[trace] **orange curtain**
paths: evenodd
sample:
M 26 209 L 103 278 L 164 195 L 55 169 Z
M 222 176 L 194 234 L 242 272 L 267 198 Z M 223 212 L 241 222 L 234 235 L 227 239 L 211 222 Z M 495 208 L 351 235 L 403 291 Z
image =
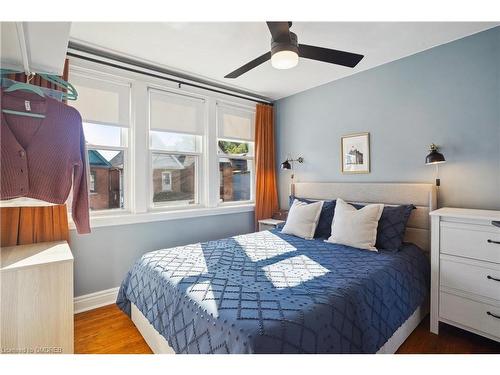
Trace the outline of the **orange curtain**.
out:
M 268 105 L 261 104 L 257 104 L 256 109 L 255 136 L 255 153 L 256 175 L 255 217 L 255 225 L 261 219 L 270 218 L 278 209 L 278 203 L 276 177 L 275 152 L 274 127 L 273 107 Z
M 4 207 L 0 208 L 1 220 L 1 247 L 51 241 L 68 240 L 69 236 L 67 212 L 66 205 L 58 205 L 54 206 L 32 207 Z M 59 89 L 51 83 L 41 79 L 37 74 L 30 83 L 34 85 L 55 89 Z M 7 78 L 26 83 L 26 75 L 22 73 L 11 75 Z M 68 61 L 66 59 L 62 78 L 68 81 Z
M 58 205 L 54 206 L 32 207 L 4 207 L 0 209 L 1 215 L 1 247 L 51 241 L 68 240 L 69 236 L 67 213 L 66 205 Z

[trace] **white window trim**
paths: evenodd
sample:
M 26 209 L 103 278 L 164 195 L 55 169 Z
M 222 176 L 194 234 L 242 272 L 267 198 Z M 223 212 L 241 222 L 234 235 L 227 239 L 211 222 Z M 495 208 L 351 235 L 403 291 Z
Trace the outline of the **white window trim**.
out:
M 130 125 L 128 132 L 128 143 L 126 150 L 125 208 L 94 211 L 90 214 L 91 228 L 160 221 L 245 212 L 254 211 L 254 201 L 219 202 L 219 163 L 217 129 L 217 103 L 235 106 L 255 112 L 255 102 L 251 100 L 235 98 L 231 96 L 185 85 L 180 88 L 177 83 L 157 78 L 71 57 L 70 62 L 71 71 L 79 74 L 124 83 L 130 83 Z M 152 206 L 151 156 L 149 136 L 149 111 L 148 88 L 158 89 L 200 98 L 205 100 L 205 132 L 203 139 L 198 178 L 203 182 L 199 184 L 198 204 L 186 206 Z M 255 183 L 255 173 L 252 188 L 252 197 L 254 197 Z M 75 229 L 74 223 L 70 220 L 70 229 Z M 92 144 L 92 148 L 101 146 Z
M 209 123 L 209 109 L 208 105 L 209 97 L 187 92 L 185 90 L 175 89 L 167 85 L 156 82 L 147 82 L 147 116 L 148 120 L 146 125 L 147 129 L 148 144 L 147 148 L 149 152 L 148 159 L 148 167 L 149 175 L 147 183 L 149 192 L 148 211 L 153 212 L 175 210 L 183 209 L 188 210 L 195 208 L 211 207 L 206 197 L 206 191 L 210 189 L 208 188 L 206 182 L 210 173 L 206 173 L 206 160 L 210 157 L 207 149 Z M 154 149 L 150 148 L 150 97 L 150 93 L 155 91 L 158 92 L 163 92 L 170 95 L 179 95 L 196 99 L 202 100 L 204 108 L 204 117 L 203 122 L 204 134 L 202 134 L 202 142 L 201 151 L 194 152 L 186 151 L 170 151 Z M 189 155 L 197 157 L 195 168 L 195 204 L 183 205 L 153 203 L 154 191 L 153 180 L 152 153 L 159 153 L 175 155 Z
M 201 208 L 180 209 L 165 211 L 152 211 L 144 213 L 133 213 L 114 210 L 108 215 L 91 215 L 90 220 L 91 228 L 105 227 L 144 223 L 164 221 L 220 215 L 253 212 L 255 207 L 254 204 L 240 204 L 238 205 L 210 208 L 205 207 Z M 77 230 L 73 221 L 69 218 L 69 230 Z
M 245 155 L 236 155 L 228 154 L 223 156 L 218 153 L 218 140 L 224 140 L 232 142 L 250 143 L 248 140 L 242 140 L 219 138 L 218 130 L 219 128 L 219 122 L 217 106 L 233 107 L 240 110 L 250 112 L 255 112 L 255 106 L 252 106 L 233 101 L 225 100 L 217 100 L 215 103 L 216 118 L 215 123 L 216 140 L 217 153 L 216 151 L 217 163 L 217 176 L 219 180 L 218 184 L 220 184 L 219 159 L 223 157 L 234 159 L 252 160 L 253 166 L 253 172 L 251 175 L 251 187 L 250 200 L 238 201 L 220 202 L 219 194 L 217 194 L 217 206 L 221 207 L 254 204 L 255 202 L 256 175 L 255 170 L 255 138 L 253 141 L 254 147 L 253 154 L 249 156 Z
M 110 123 L 91 120 L 87 121 L 83 118 L 83 122 L 97 125 L 112 126 L 121 129 L 126 132 L 126 146 L 109 146 L 90 143 L 86 144 L 86 151 L 93 149 L 96 150 L 124 151 L 124 177 L 123 181 L 124 197 L 124 201 L 123 208 L 118 208 L 90 211 L 90 217 L 108 215 L 112 215 L 118 212 L 132 212 L 131 205 L 133 201 L 133 189 L 132 185 L 133 177 L 132 149 L 131 145 L 134 122 L 132 115 L 132 109 L 134 106 L 132 96 L 133 80 L 125 75 L 118 75 L 108 71 L 103 71 L 82 65 L 72 63 L 70 73 L 70 81 L 72 74 L 87 79 L 101 81 L 123 86 L 129 88 L 129 109 L 127 114 L 128 120 L 128 126 L 118 123 Z M 90 166 L 88 162 L 88 154 L 86 156 L 88 171 L 90 174 Z

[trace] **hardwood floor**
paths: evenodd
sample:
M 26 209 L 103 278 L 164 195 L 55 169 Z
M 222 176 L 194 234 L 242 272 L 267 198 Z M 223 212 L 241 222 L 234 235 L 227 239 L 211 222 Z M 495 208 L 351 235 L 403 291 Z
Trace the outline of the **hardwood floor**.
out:
M 138 353 L 151 354 L 150 349 L 130 319 L 114 305 L 110 305 L 75 315 L 75 353 L 86 354 L 134 354 Z M 441 324 L 439 337 L 429 332 L 429 319 L 426 318 L 399 349 L 397 353 L 406 354 L 444 354 L 493 353 L 500 354 L 500 344 L 482 337 L 445 324 Z
M 81 313 L 75 315 L 75 340 L 74 344 L 75 353 L 82 354 L 151 354 L 152 352 L 131 320 L 115 304 Z
M 429 316 L 427 316 L 417 328 L 412 333 L 398 350 L 396 354 L 500 354 L 500 343 L 452 326 L 444 323 L 440 323 L 439 335 L 435 335 L 429 331 Z

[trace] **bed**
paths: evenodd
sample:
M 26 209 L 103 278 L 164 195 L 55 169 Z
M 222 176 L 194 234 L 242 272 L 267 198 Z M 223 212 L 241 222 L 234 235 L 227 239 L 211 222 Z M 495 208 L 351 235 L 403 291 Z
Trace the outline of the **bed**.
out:
M 319 239 L 307 240 L 281 233 L 279 229 L 254 233 L 218 240 L 150 252 L 135 263 L 123 281 L 117 300 L 118 306 L 130 316 L 154 353 L 394 353 L 426 314 L 429 286 L 429 263 L 424 251 L 429 249 L 429 225 L 428 214 L 436 205 L 435 187 L 428 184 L 350 183 L 296 183 L 293 187 L 295 196 L 316 199 L 342 198 L 355 203 L 415 204 L 417 208 L 411 215 L 405 235 L 406 244 L 399 252 L 383 251 L 377 253 L 325 242 Z

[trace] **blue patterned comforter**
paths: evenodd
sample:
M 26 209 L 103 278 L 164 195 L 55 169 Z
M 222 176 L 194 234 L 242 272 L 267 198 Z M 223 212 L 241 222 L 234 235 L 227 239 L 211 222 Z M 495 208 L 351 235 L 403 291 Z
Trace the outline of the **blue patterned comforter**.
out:
M 398 252 L 371 252 L 345 246 L 326 243 L 321 240 L 305 240 L 273 230 L 232 237 L 225 239 L 149 252 L 136 262 L 125 277 L 119 292 L 117 305 L 130 316 L 131 302 L 136 305 L 158 332 L 162 334 L 176 353 L 375 353 L 427 297 L 429 288 L 429 263 L 422 251 L 413 245 L 407 244 Z

